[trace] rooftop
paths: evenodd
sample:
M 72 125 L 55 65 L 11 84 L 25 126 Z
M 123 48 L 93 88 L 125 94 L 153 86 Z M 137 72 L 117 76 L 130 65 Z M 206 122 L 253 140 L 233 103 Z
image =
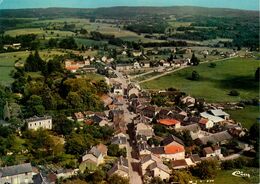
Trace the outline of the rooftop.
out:
M 52 119 L 52 117 L 50 116 L 44 116 L 42 117 L 34 116 L 25 120 L 27 122 L 31 122 L 45 120 Z
M 23 164 L 17 165 L 5 167 L 0 168 L 0 178 L 2 177 L 13 176 L 21 174 L 26 173 L 32 172 L 32 167 L 30 163 L 27 163 Z
M 159 124 L 161 124 L 169 126 L 176 125 L 176 124 L 180 124 L 180 121 L 179 121 L 175 119 L 160 119 L 159 122 Z
M 185 151 L 183 146 L 171 145 L 166 146 L 164 148 L 165 154 L 173 154 Z

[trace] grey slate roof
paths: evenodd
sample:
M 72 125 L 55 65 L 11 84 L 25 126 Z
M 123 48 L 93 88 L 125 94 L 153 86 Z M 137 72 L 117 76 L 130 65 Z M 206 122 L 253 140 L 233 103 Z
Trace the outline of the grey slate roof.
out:
M 113 166 L 107 173 L 109 176 L 113 175 L 116 171 L 120 170 L 126 173 L 130 172 L 129 171 L 128 164 L 128 160 L 126 158 L 120 157 L 117 161 Z
M 205 145 L 206 144 L 208 143 L 206 142 L 212 142 L 213 144 L 224 141 L 229 140 L 233 138 L 227 131 L 221 131 L 223 132 L 219 132 L 209 136 L 205 136 L 201 138 L 198 138 L 199 142 Z
M 180 139 L 177 137 L 173 135 L 171 135 L 167 137 L 163 140 L 162 141 L 162 145 L 165 146 L 170 144 L 174 141 L 182 145 L 184 145 L 184 142 Z
M 2 177 L 13 176 L 21 174 L 26 173 L 32 172 L 32 167 L 30 163 L 27 163 L 23 164 L 17 165 L 5 167 L 0 168 L 0 178 Z
M 34 116 L 25 120 L 27 123 L 31 122 L 44 120 L 51 119 L 53 118 L 50 116 L 44 116 L 42 117 Z
M 90 151 L 89 152 L 89 153 L 94 155 L 95 157 L 99 157 L 102 153 L 98 150 L 96 146 L 95 146 L 93 147 L 92 147 Z
M 122 144 L 126 144 L 127 140 L 127 138 L 125 137 L 113 137 L 111 141 L 111 144 L 120 144 L 118 145 Z

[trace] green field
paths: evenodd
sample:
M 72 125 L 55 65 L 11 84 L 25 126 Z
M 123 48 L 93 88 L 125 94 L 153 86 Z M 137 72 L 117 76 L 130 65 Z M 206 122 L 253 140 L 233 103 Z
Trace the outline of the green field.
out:
M 214 180 L 214 184 L 258 184 L 259 182 L 259 169 L 255 168 L 244 168 L 242 169 L 231 170 L 225 171 L 220 171 L 217 176 Z M 242 178 L 231 175 L 233 174 L 231 173 L 237 170 L 242 171 L 245 173 L 250 174 L 250 178 Z
M 190 67 L 176 72 L 148 82 L 142 84 L 142 87 L 148 89 L 165 89 L 171 87 L 179 89 L 195 97 L 199 97 L 204 98 L 209 102 L 225 102 L 238 101 L 242 99 L 250 99 L 255 98 L 259 96 L 258 91 L 259 87 L 259 83 L 254 81 L 254 76 L 256 69 L 260 64 L 260 60 L 251 59 L 239 58 L 229 59 L 230 60 L 220 61 L 216 62 L 217 67 L 213 68 L 209 68 L 209 63 L 200 64 L 199 66 Z M 200 77 L 200 81 L 193 81 L 189 79 L 193 70 L 195 70 L 199 73 Z M 228 95 L 230 91 L 234 89 L 239 91 L 240 95 L 237 97 L 233 97 Z
M 5 85 L 10 85 L 13 81 L 12 77 L 10 75 L 12 70 L 14 70 L 14 68 L 15 62 L 19 60 L 19 63 L 23 63 L 26 59 L 29 56 L 30 52 L 22 51 L 20 52 L 14 52 L 4 53 L 0 54 L 0 84 Z M 40 51 L 40 54 L 43 59 L 47 60 L 51 58 L 55 55 L 58 55 L 65 54 L 60 51 L 54 50 L 50 51 Z
M 63 37 L 71 36 L 75 35 L 75 33 L 68 31 L 51 30 L 45 30 L 38 28 L 27 28 L 25 29 L 18 29 L 10 30 L 5 32 L 6 35 L 14 36 L 30 34 L 35 34 L 39 36 L 43 36 L 43 35 L 48 38 L 49 37 L 58 37 L 56 36 Z
M 259 108 L 258 106 L 247 106 L 243 109 L 239 110 L 228 110 L 227 113 L 229 113 L 233 119 L 237 121 L 242 123 L 243 127 L 247 128 L 249 129 L 256 121 L 257 123 L 257 116 L 258 118 L 260 117 Z

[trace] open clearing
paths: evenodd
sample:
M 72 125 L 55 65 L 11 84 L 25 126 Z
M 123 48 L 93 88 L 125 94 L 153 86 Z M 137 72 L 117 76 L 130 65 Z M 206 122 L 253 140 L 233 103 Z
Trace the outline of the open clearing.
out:
M 209 68 L 209 63 L 200 64 L 199 66 L 191 67 L 187 68 L 151 81 L 142 84 L 142 87 L 148 89 L 165 89 L 171 87 L 179 89 L 191 95 L 196 97 L 205 98 L 209 102 L 227 102 L 238 101 L 242 99 L 250 99 L 258 97 L 259 83 L 254 81 L 254 75 L 257 68 L 260 64 L 260 60 L 241 58 L 235 58 L 233 59 L 216 62 L 217 67 L 213 68 Z M 193 70 L 197 71 L 200 76 L 200 81 L 193 81 L 188 79 L 191 75 Z M 228 96 L 229 92 L 234 89 L 240 92 L 240 96 L 236 97 Z

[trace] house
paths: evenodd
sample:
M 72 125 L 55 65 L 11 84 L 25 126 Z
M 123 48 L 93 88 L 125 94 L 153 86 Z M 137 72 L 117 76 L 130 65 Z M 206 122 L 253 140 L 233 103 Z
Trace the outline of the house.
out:
M 13 49 L 18 50 L 21 48 L 21 43 L 14 43 L 10 45 L 5 45 L 2 47 L 6 50 L 10 49 L 9 48 Z
M 142 109 L 142 114 L 147 117 L 152 118 L 156 115 L 157 109 L 157 107 L 153 106 L 147 106 Z
M 157 121 L 159 122 L 158 123 L 162 125 L 163 125 L 177 129 L 181 127 L 181 125 L 180 121 L 179 121 L 175 119 L 161 119 Z
M 104 107 L 106 107 L 112 104 L 113 100 L 110 96 L 106 95 L 102 95 L 100 99 L 102 99 L 100 100 L 104 103 Z
M 206 147 L 204 148 L 203 149 L 203 154 L 205 157 L 209 157 L 216 156 L 216 154 L 215 153 L 211 147 Z
M 83 66 L 85 67 L 81 68 L 81 70 L 87 73 L 96 73 L 97 71 L 98 70 L 94 67 L 88 66 Z
M 117 64 L 115 68 L 116 70 L 122 72 L 120 71 L 125 71 L 133 69 L 133 64 L 129 63 L 124 63 L 126 64 Z
M 146 138 L 147 139 L 152 138 L 153 134 L 154 136 L 153 128 L 150 126 L 144 123 L 140 123 L 136 125 L 136 136 L 145 136 Z
M 171 164 L 172 164 L 172 168 L 175 169 L 183 169 L 191 166 L 195 166 L 196 164 L 190 159 L 192 158 L 184 158 L 186 159 L 177 160 L 173 160 Z
M 171 172 L 169 168 L 164 164 L 163 163 L 160 158 L 159 158 L 152 154 L 150 154 L 142 157 L 141 158 L 140 164 L 142 175 L 146 175 L 145 174 L 152 177 L 159 177 L 163 180 L 169 179 Z
M 200 137 L 195 140 L 198 144 L 202 144 L 205 145 L 209 142 L 210 142 L 214 144 L 223 144 L 227 143 L 227 141 L 231 140 L 233 137 L 227 132 L 229 131 L 221 131 L 223 132 L 214 133 L 216 134 L 211 134 L 207 136 Z
M 8 184 L 6 183 L 15 184 L 28 184 L 33 183 L 33 171 L 32 167 L 30 163 L 27 163 L 23 164 L 17 165 L 5 167 L 0 168 L 0 183 L 3 184 Z
M 128 178 L 129 176 L 129 169 L 128 160 L 124 158 L 121 156 L 116 162 L 113 166 L 107 173 L 109 177 L 113 175 L 114 174 L 116 174 L 122 177 Z
M 119 147 L 120 149 L 125 148 L 126 148 L 127 144 L 127 137 L 123 134 L 119 134 L 115 136 L 114 136 L 111 141 L 111 144 L 115 144 L 119 145 Z
M 201 162 L 202 161 L 199 155 L 197 154 L 193 154 L 189 157 L 192 161 L 192 162 L 196 164 Z
M 174 169 L 183 169 L 188 167 L 188 165 L 185 159 L 180 159 L 182 160 L 174 160 L 171 162 L 173 170 Z
M 100 126 L 102 127 L 103 126 L 109 125 L 109 122 L 107 118 L 102 116 L 100 116 L 96 114 L 90 119 L 92 119 L 94 123 L 96 123 Z
M 150 147 L 147 143 L 148 142 L 143 141 L 145 142 L 140 142 L 137 144 L 138 152 L 139 156 L 142 156 L 151 154 Z
M 47 129 L 52 129 L 52 118 L 51 116 L 47 116 L 39 117 L 35 116 L 30 118 L 29 118 L 24 121 L 28 124 L 27 125 L 28 129 L 31 130 L 36 130 L 40 128 Z
M 168 136 L 164 139 L 162 140 L 161 144 L 162 146 L 173 145 L 180 146 L 184 146 L 184 142 L 180 139 L 177 137 L 173 135 L 170 135 Z
M 213 145 L 213 150 L 216 156 L 222 157 L 221 150 L 221 148 L 219 146 L 215 145 L 214 147 Z
M 112 90 L 113 94 L 118 95 L 122 95 L 123 97 L 124 93 L 124 89 L 123 89 L 121 84 L 114 84 L 112 88 Z
M 159 147 L 156 147 L 150 148 L 151 153 L 152 153 L 159 156 L 161 158 L 172 160 L 177 160 L 184 159 L 185 157 L 185 151 L 184 146 L 170 145 L 169 145 L 162 147 L 163 146 Z
M 153 177 L 158 177 L 162 179 L 162 180 L 166 180 L 170 178 L 171 170 L 167 167 L 169 166 L 167 166 L 161 162 L 156 162 L 152 163 L 152 164 L 148 166 L 148 170 L 150 174 L 151 173 L 150 175 Z
M 95 146 L 90 149 L 90 151 L 86 152 L 86 153 L 82 158 L 82 162 L 87 163 L 89 163 L 91 168 L 91 164 L 95 165 L 96 166 L 97 166 L 104 162 L 104 157 L 107 156 L 107 147 L 105 145 L 101 144 L 100 144 L 96 146 Z
M 199 122 L 199 125 L 204 129 L 209 129 L 213 127 L 214 126 L 214 122 L 205 118 L 201 118 Z
M 139 62 L 135 61 L 137 62 L 134 62 L 133 67 L 134 69 L 138 69 L 141 68 Z
M 165 119 L 170 118 L 168 119 L 173 118 L 173 116 L 174 116 L 172 111 L 162 108 L 157 114 L 158 119 Z
M 131 84 L 128 85 L 127 90 L 127 96 L 130 97 L 134 95 L 136 97 L 140 96 L 139 95 L 139 89 L 136 85 L 131 83 Z
M 144 60 L 140 62 L 140 66 L 143 68 L 150 68 L 150 61 L 148 60 Z
M 55 184 L 57 179 L 57 177 L 55 173 L 53 172 L 49 173 L 41 172 L 33 176 L 33 183 L 38 184 Z
M 207 119 L 211 121 L 215 124 L 220 123 L 226 120 L 220 117 L 216 116 L 215 116 L 211 114 L 210 114 L 207 112 L 203 112 L 199 114 L 201 115 L 200 116 L 203 118 Z
M 230 115 L 222 110 L 220 109 L 213 109 L 215 110 L 211 110 L 210 109 L 209 114 L 213 114 L 211 115 L 222 118 L 226 120 L 228 120 L 230 117 Z
M 76 112 L 78 113 L 74 113 L 74 119 L 79 122 L 83 122 L 85 118 L 84 114 L 81 112 Z
M 75 170 L 71 169 L 60 169 L 55 172 L 56 174 L 57 179 L 62 179 L 60 178 L 65 179 L 70 178 L 76 175 L 77 173 Z
M 233 136 L 236 137 L 242 137 L 246 135 L 246 132 L 240 127 L 233 127 L 235 128 L 231 128 L 227 131 Z
M 69 60 L 65 60 L 65 69 L 72 72 L 73 73 L 74 73 L 81 68 L 88 67 L 90 65 L 90 61 L 89 60 L 79 61 Z
M 142 54 L 142 52 L 140 51 L 133 51 L 132 54 L 134 57 L 140 57 Z
M 182 97 L 181 102 L 187 106 L 188 107 L 194 107 L 195 103 L 196 103 L 196 99 L 190 96 L 187 96 L 183 98 Z
M 109 113 L 109 117 L 114 123 L 118 123 L 124 121 L 124 111 L 122 110 L 110 110 Z

